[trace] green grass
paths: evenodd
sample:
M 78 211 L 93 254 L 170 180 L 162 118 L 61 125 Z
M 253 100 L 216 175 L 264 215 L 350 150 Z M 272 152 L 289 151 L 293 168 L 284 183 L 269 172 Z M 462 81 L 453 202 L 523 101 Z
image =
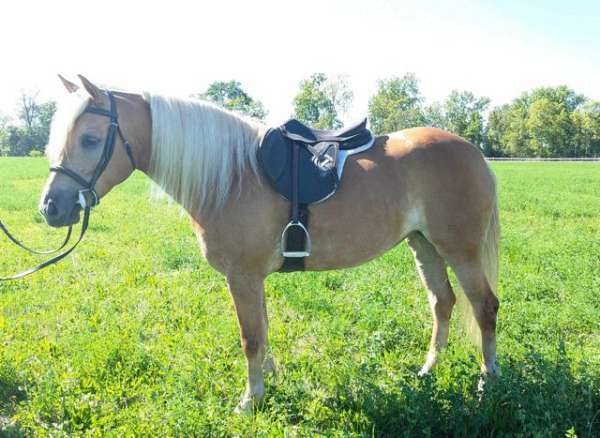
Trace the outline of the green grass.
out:
M 421 380 L 415 376 L 425 356 L 431 329 L 431 318 L 424 292 L 415 273 L 413 260 L 404 244 L 375 261 L 358 268 L 327 273 L 275 274 L 267 282 L 271 345 L 280 370 L 278 376 L 267 380 L 267 401 L 252 417 L 231 414 L 244 387 L 245 370 L 234 311 L 223 279 L 202 260 L 186 218 L 174 206 L 149 202 L 149 183 L 139 174 L 111 193 L 94 213 L 86 241 L 65 261 L 26 280 L 0 285 L 0 435 L 73 436 L 81 435 L 312 436 L 532 436 L 600 436 L 600 165 L 591 163 L 500 163 L 492 165 L 498 176 L 503 231 L 498 350 L 503 376 L 481 400 L 476 391 L 480 356 L 454 317 L 449 347 L 434 374 Z M 0 159 L 0 218 L 26 242 L 45 248 L 59 242 L 63 232 L 48 229 L 36 212 L 37 199 L 48 171 L 44 159 Z M 0 275 L 15 272 L 38 261 L 2 239 L 0 243 Z

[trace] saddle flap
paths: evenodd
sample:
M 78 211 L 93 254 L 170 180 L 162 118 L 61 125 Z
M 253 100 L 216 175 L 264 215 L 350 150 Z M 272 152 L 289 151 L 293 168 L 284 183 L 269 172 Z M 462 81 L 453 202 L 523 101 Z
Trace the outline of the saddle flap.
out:
M 266 134 L 260 146 L 259 151 L 258 158 L 262 169 L 269 181 L 273 184 L 281 179 L 283 175 L 289 168 L 289 164 L 291 161 L 291 144 L 288 144 L 288 140 L 283 137 L 279 129 L 270 129 Z
M 299 177 L 298 196 L 298 202 L 308 204 L 322 201 L 335 192 L 339 183 L 336 166 L 337 148 L 333 143 L 318 145 L 309 150 L 308 145 L 302 143 L 299 149 L 298 170 Z M 293 141 L 285 137 L 279 129 L 273 129 L 268 132 L 262 142 L 258 152 L 258 156 L 261 169 L 269 182 L 276 191 L 287 199 L 291 201 L 293 196 L 292 189 L 292 157 Z

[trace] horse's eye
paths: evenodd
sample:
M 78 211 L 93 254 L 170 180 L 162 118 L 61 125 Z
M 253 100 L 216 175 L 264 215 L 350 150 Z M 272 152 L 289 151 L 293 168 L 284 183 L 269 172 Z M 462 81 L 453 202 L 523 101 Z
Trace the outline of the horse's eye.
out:
M 87 148 L 92 148 L 96 146 L 100 141 L 100 139 L 99 138 L 92 135 L 86 134 L 84 134 L 81 138 L 81 143 L 82 147 Z

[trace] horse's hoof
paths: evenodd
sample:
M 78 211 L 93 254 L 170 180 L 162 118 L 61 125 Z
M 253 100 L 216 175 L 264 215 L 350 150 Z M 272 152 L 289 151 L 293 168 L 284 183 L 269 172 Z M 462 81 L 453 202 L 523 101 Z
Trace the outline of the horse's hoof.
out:
M 483 369 L 479 380 L 477 388 L 479 393 L 482 394 L 485 392 L 486 387 L 487 387 L 494 382 L 501 376 L 501 372 L 499 366 L 495 363 L 491 368 L 487 368 Z
M 234 413 L 238 415 L 250 415 L 253 413 L 254 407 L 254 402 L 252 398 L 243 398 L 239 403 L 237 407 L 235 408 Z
M 417 374 L 418 377 L 420 378 L 424 377 L 429 374 L 430 374 L 431 369 L 426 367 L 427 366 L 423 366 L 419 372 Z
M 437 358 L 435 354 L 429 353 L 428 353 L 426 361 L 419 372 L 417 373 L 418 377 L 423 377 L 430 373 L 434 366 L 435 366 Z

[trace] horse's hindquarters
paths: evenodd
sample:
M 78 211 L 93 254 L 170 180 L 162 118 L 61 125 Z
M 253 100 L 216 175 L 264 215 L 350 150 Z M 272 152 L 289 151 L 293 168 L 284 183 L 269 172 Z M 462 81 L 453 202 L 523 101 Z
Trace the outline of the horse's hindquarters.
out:
M 313 253 L 306 261 L 306 269 L 311 270 L 334 269 L 358 265 L 380 255 L 400 242 L 412 231 L 421 231 L 439 249 L 441 254 L 457 252 L 463 255 L 474 251 L 468 247 L 480 245 L 495 201 L 494 179 L 480 152 L 473 146 L 457 137 L 436 129 L 419 128 L 404 131 L 395 137 L 381 137 L 370 151 L 353 157 L 347 162 L 344 176 L 339 191 L 325 203 L 311 206 L 310 231 L 313 243 Z

